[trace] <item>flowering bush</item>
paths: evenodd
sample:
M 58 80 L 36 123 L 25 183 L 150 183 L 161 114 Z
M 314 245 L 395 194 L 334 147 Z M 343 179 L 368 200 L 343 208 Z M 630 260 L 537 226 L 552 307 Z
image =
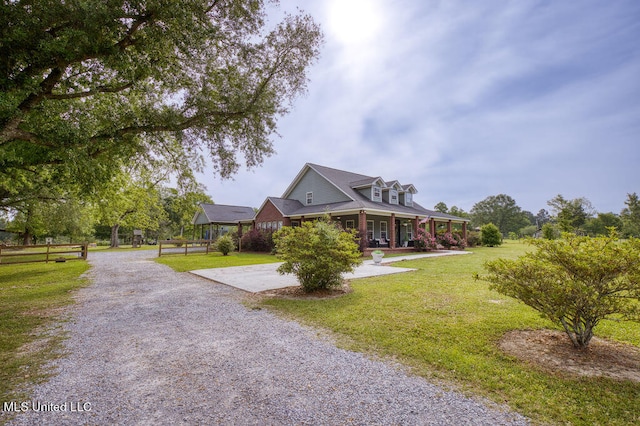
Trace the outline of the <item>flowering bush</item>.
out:
M 465 248 L 466 244 L 464 240 L 460 235 L 451 233 L 446 231 L 446 233 L 437 235 L 437 242 L 443 246 L 448 249 L 457 247 L 461 248 Z
M 437 243 L 436 238 L 432 236 L 429 232 L 422 228 L 418 228 L 416 235 L 414 238 L 414 245 L 417 251 L 425 251 L 437 248 Z

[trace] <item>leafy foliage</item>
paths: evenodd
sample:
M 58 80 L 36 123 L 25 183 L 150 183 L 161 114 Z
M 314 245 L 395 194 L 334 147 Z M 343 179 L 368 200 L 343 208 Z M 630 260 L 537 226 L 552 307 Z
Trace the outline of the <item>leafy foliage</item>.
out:
M 0 44 L 2 48 L 0 67 L 0 207 L 11 207 L 28 197 L 40 197 L 52 184 L 84 190 L 87 195 L 110 179 L 115 171 L 138 156 L 150 162 L 157 158 L 169 158 L 176 169 L 193 167 L 199 161 L 201 149 L 208 152 L 215 169 L 224 178 L 238 171 L 241 158 L 248 167 L 257 166 L 274 151 L 270 137 L 276 131 L 276 119 L 287 112 L 293 99 L 306 90 L 306 70 L 318 56 L 322 34 L 309 15 L 288 15 L 270 31 L 265 31 L 268 0 L 205 0 L 147 1 L 115 0 L 59 1 L 43 0 L 35 2 L 2 2 L 0 16 Z
M 460 234 L 456 233 L 445 232 L 443 233 L 438 233 L 436 237 L 437 243 L 443 246 L 448 249 L 453 248 L 466 248 L 466 243 Z
M 474 226 L 480 226 L 491 223 L 498 227 L 501 232 L 506 235 L 510 232 L 516 232 L 523 227 L 531 224 L 529 217 L 529 213 L 522 211 L 513 198 L 504 194 L 500 194 L 496 196 L 491 196 L 475 204 L 472 208 L 470 213 Z
M 274 233 L 277 255 L 285 262 L 277 269 L 280 274 L 295 274 L 303 288 L 307 292 L 339 286 L 342 282 L 342 274 L 351 271 L 362 262 L 361 254 L 353 232 L 345 231 L 337 225 L 326 219 L 313 222 L 308 221 L 297 227 L 286 227 Z
M 583 197 L 570 200 L 565 199 L 562 195 L 559 194 L 547 203 L 553 209 L 558 227 L 563 232 L 574 232 L 581 231 L 583 226 L 594 213 L 594 209 L 589 200 Z
M 621 211 L 621 217 L 623 224 L 623 236 L 631 236 L 640 237 L 640 199 L 636 193 L 627 194 L 627 199 L 625 202 L 626 207 Z
M 502 235 L 499 230 L 497 226 L 492 223 L 485 224 L 481 228 L 481 239 L 482 245 L 490 247 L 499 246 L 502 244 Z
M 434 237 L 422 227 L 418 227 L 416 234 L 414 237 L 414 245 L 417 251 L 423 251 L 432 250 L 437 248 L 437 242 L 435 237 Z
M 226 257 L 231 251 L 235 250 L 235 244 L 233 240 L 229 234 L 227 234 L 218 238 L 216 242 L 216 249 L 220 252 Z
M 516 298 L 540 312 L 542 316 L 562 326 L 575 347 L 583 349 L 587 347 L 593 335 L 593 330 L 603 319 L 622 319 L 640 321 L 640 240 L 634 239 L 619 241 L 613 232 L 609 237 L 583 237 L 565 233 L 561 240 L 529 239 L 529 243 L 537 247 L 537 251 L 526 254 L 515 260 L 500 259 L 485 263 L 489 274 L 485 279 L 492 282 L 492 288 L 503 294 Z
M 545 223 L 542 227 L 542 237 L 548 240 L 552 240 L 560 237 L 560 231 L 557 230 L 556 226 L 551 223 Z
M 241 240 L 241 246 L 243 251 L 266 252 L 272 252 L 274 248 L 273 235 L 274 233 L 258 229 L 251 229 L 251 230 L 243 234 Z

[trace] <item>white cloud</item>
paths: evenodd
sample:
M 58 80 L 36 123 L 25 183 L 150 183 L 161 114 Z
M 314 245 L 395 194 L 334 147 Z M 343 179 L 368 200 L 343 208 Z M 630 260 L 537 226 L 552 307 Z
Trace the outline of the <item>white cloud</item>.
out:
M 275 141 L 277 154 L 256 171 L 238 174 L 236 182 L 209 185 L 216 202 L 258 206 L 267 195 L 279 195 L 307 161 L 416 184 L 420 192 L 416 200 L 429 208 L 439 201 L 466 209 L 490 195 L 508 193 L 524 208 L 536 212 L 559 192 L 569 198 L 587 196 L 601 211 L 620 211 L 627 192 L 640 192 L 638 131 L 640 124 L 640 29 L 637 25 L 640 3 L 629 1 L 575 3 L 571 2 L 499 1 L 467 2 L 353 0 L 282 0 L 282 9 L 293 10 L 298 5 L 311 13 L 327 33 L 327 42 L 319 62 L 312 70 L 308 96 L 297 100 L 291 113 L 280 121 L 281 138 Z

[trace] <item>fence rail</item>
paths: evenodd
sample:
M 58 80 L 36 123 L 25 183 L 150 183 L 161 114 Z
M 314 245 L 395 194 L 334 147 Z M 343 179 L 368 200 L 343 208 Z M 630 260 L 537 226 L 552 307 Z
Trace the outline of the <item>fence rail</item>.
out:
M 17 246 L 4 246 L 0 245 L 0 265 L 9 265 L 25 263 L 44 262 L 64 262 L 72 260 L 87 260 L 88 243 L 82 243 L 80 244 L 55 244 L 39 245 Z
M 204 253 L 208 254 L 212 250 L 213 240 L 166 240 L 164 241 L 158 241 L 158 257 L 160 257 L 164 254 L 182 254 L 186 255 L 190 253 Z

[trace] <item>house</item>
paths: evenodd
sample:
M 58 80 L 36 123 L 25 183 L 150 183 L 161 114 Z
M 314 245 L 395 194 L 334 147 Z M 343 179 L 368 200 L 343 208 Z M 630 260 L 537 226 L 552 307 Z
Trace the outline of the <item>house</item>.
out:
M 414 234 L 419 226 L 425 226 L 433 236 L 439 226 L 445 226 L 450 233 L 454 224 L 461 227 L 462 236 L 466 239 L 468 219 L 453 216 L 426 209 L 413 200 L 418 190 L 413 184 L 401 184 L 398 180 L 386 181 L 381 176 L 368 176 L 309 163 L 307 162 L 280 198 L 268 197 L 258 210 L 253 220 L 255 228 L 274 231 L 284 226 L 296 226 L 305 220 L 312 220 L 327 214 L 335 221 L 339 221 L 344 228 L 359 230 L 360 235 L 366 235 L 369 247 L 385 247 L 392 249 L 411 246 Z

